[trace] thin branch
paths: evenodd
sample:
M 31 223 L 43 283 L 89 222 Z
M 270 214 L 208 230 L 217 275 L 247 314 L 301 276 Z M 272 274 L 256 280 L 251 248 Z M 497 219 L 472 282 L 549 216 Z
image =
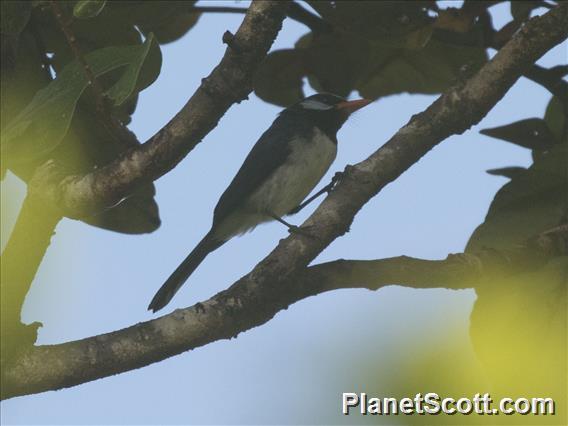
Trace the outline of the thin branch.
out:
M 306 289 L 302 274 L 309 263 L 336 238 L 347 231 L 356 214 L 371 198 L 415 163 L 432 148 L 450 135 L 461 133 L 481 120 L 515 82 L 526 68 L 554 46 L 566 39 L 568 30 L 568 5 L 563 5 L 540 17 L 531 19 L 478 73 L 459 87 L 451 88 L 422 113 L 416 115 L 384 145 L 367 159 L 348 169 L 344 178 L 335 189 L 304 224 L 317 239 L 295 234 L 281 241 L 277 247 L 249 273 L 226 290 L 206 301 L 159 318 L 118 331 L 69 343 L 30 348 L 13 363 L 2 370 L 3 398 L 67 387 L 145 366 L 191 349 L 219 340 L 234 337 L 244 331 L 265 323 L 292 303 L 315 292 L 311 286 Z
M 298 279 L 304 282 L 302 296 L 314 295 L 331 290 L 349 288 L 363 288 L 371 290 L 377 290 L 389 285 L 397 285 L 419 289 L 443 288 L 455 290 L 473 288 L 477 287 L 480 282 L 489 281 L 494 282 L 494 278 L 501 278 L 536 270 L 546 264 L 551 258 L 568 255 L 568 225 L 562 225 L 527 240 L 524 244 L 511 249 L 498 251 L 490 249 L 475 253 L 450 254 L 445 260 L 425 260 L 404 256 L 374 260 L 339 260 L 309 267 Z
M 236 7 L 214 6 L 191 6 L 188 10 L 189 12 L 202 13 L 235 13 L 244 14 L 247 12 L 247 8 Z
M 219 339 L 235 337 L 238 333 L 264 322 L 293 303 L 318 294 L 339 289 L 358 288 L 377 290 L 388 285 L 398 284 L 413 288 L 428 289 L 436 288 L 465 289 L 474 287 L 481 281 L 497 277 L 505 277 L 524 271 L 536 270 L 550 259 L 568 253 L 568 226 L 561 226 L 527 241 L 526 245 L 503 252 L 485 251 L 475 254 L 451 254 L 444 260 L 424 260 L 404 256 L 375 260 L 338 260 L 310 267 L 279 286 L 243 289 L 237 285 L 205 302 L 160 318 L 118 331 L 74 342 L 32 349 L 17 362 L 18 366 L 11 368 L 3 378 L 5 388 L 2 398 L 66 387 L 148 364 L 167 356 L 198 347 Z M 260 323 L 251 325 L 252 317 Z

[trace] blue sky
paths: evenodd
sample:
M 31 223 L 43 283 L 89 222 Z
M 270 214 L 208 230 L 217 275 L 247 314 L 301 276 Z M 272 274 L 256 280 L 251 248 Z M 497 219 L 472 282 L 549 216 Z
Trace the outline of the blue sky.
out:
M 280 313 L 270 323 L 242 334 L 235 340 L 217 342 L 148 367 L 65 390 L 17 398 L 2 403 L 2 424 L 107 424 L 348 423 L 361 421 L 340 416 L 340 394 L 372 387 L 386 396 L 391 392 L 385 375 L 401 368 L 400 353 L 419 353 L 425 341 L 438 342 L 469 353 L 471 365 L 476 364 L 468 340 L 469 313 L 476 296 L 473 291 L 413 290 L 393 286 L 379 291 L 344 290 L 309 298 Z M 115 330 L 153 317 L 145 307 L 162 282 L 209 229 L 215 204 L 255 142 L 281 109 L 251 96 L 249 101 L 233 106 L 211 133 L 174 171 L 155 182 L 163 226 L 155 233 L 142 236 L 126 236 L 93 228 L 68 218 L 61 222 L 24 306 L 24 321 L 42 321 L 39 344 L 57 343 Z M 336 241 L 318 257 L 315 263 L 340 258 L 371 259 L 403 255 L 432 259 L 443 258 L 449 253 L 462 251 L 472 231 L 482 221 L 491 199 L 506 179 L 486 174 L 484 170 L 513 165 L 530 165 L 529 151 L 480 135 L 477 130 L 531 117 L 542 117 L 550 94 L 535 84 L 522 78 L 481 124 L 462 135 L 450 137 L 367 204 L 357 217 L 349 233 Z M 131 127 L 143 141 L 155 133 L 182 107 L 201 81 L 219 61 L 225 49 L 220 37 L 226 29 L 235 32 L 243 17 L 237 14 L 206 14 L 184 39 L 163 47 L 163 69 L 158 81 L 142 93 Z M 288 232 L 282 225 L 272 222 L 224 245 L 203 263 L 165 311 L 188 306 L 215 294 L 249 271 Z M 322 183 L 327 183 L 334 172 L 365 158 L 393 135 L 411 116 L 427 107 L 436 97 L 419 95 L 401 95 L 383 98 L 362 110 L 339 131 L 339 155 Z M 307 29 L 301 25 L 287 19 L 272 49 L 290 47 Z M 539 63 L 548 66 L 566 63 L 566 43 L 547 54 Z M 508 5 L 494 6 L 496 27 L 510 20 Z M 299 225 L 316 206 L 312 206 L 289 220 Z M 1 188 L 24 187 L 11 175 Z M 375 366 L 373 378 L 363 367 Z M 3 245 L 9 233 L 3 229 Z

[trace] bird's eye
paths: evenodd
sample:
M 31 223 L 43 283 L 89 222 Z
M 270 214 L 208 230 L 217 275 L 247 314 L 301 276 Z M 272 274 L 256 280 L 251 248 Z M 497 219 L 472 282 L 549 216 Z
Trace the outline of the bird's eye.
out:
M 303 109 L 316 110 L 328 110 L 333 108 L 333 106 L 326 103 L 311 99 L 307 99 L 309 100 L 305 100 L 300 104 Z

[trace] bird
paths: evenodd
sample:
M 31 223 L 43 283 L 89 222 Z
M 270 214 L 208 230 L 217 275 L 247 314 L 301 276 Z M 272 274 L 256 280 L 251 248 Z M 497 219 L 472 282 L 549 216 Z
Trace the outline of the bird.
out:
M 352 113 L 370 103 L 367 99 L 348 100 L 335 94 L 319 93 L 305 98 L 281 111 L 273 123 L 259 138 L 235 176 L 220 198 L 214 210 L 212 225 L 209 231 L 164 283 L 152 299 L 148 307 L 154 313 L 166 306 L 189 277 L 209 254 L 220 247 L 234 236 L 244 234 L 262 223 L 275 220 L 287 226 L 291 232 L 301 232 L 298 227 L 293 226 L 282 218 L 289 214 L 296 213 L 301 202 L 315 187 L 331 166 L 337 154 L 337 133 Z

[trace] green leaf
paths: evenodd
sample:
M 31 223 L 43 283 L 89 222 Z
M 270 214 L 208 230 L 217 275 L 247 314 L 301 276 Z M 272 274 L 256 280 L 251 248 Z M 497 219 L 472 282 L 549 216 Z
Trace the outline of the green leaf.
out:
M 114 129 L 102 125 L 94 110 L 85 108 L 79 103 L 76 110 L 69 130 L 59 145 L 47 155 L 70 174 L 82 174 L 90 172 L 95 168 L 103 166 L 114 160 L 129 148 L 137 145 L 134 141 L 128 144 L 115 133 Z M 109 230 L 126 234 L 137 234 L 153 232 L 160 226 L 160 219 L 158 206 L 154 198 L 155 190 L 153 182 L 142 186 L 122 202 L 93 216 L 82 217 L 80 220 L 90 225 Z M 22 163 L 14 162 L 9 164 L 10 170 L 27 184 L 38 166 L 46 160 L 45 156 L 35 161 Z M 2 165 L 6 164 L 3 157 Z
M 360 70 L 364 68 L 368 55 L 368 41 L 355 35 L 344 33 L 339 34 L 335 33 L 315 34 L 310 33 L 300 38 L 296 44 L 296 49 L 281 50 L 270 53 L 259 69 L 255 78 L 255 90 L 257 95 L 266 101 L 285 106 L 302 99 L 303 95 L 302 84 L 303 77 L 307 76 L 310 84 L 316 91 L 333 93 L 346 97 L 353 89 L 359 77 Z
M 486 248 L 504 249 L 513 247 L 518 244 L 523 244 L 526 240 L 547 230 L 559 225 L 568 213 L 568 171 L 566 167 L 566 158 L 568 158 L 568 145 L 557 145 L 537 158 L 530 168 L 514 177 L 498 191 L 490 207 L 484 222 L 474 232 L 467 245 L 466 251 L 474 251 Z
M 564 141 L 562 141 L 563 134 L 566 124 L 566 118 L 568 111 L 564 111 L 564 107 L 558 97 L 552 97 L 546 109 L 544 120 L 553 135 L 554 139 L 559 143 L 563 142 L 567 144 L 566 135 Z
M 548 149 L 554 145 L 554 137 L 545 120 L 538 118 L 530 118 L 503 126 L 487 129 L 480 130 L 481 134 L 506 141 L 532 150 L 542 151 Z
M 76 18 L 83 19 L 87 19 L 95 17 L 99 15 L 105 6 L 107 0 L 79 0 L 75 5 L 73 9 L 73 14 Z
M 81 64 L 75 60 L 66 66 L 48 86 L 37 92 L 31 101 L 6 128 L 2 133 L 2 155 L 8 154 L 13 155 L 21 161 L 29 161 L 42 156 L 56 147 L 68 131 L 78 100 L 89 84 Z M 158 76 L 161 65 L 161 53 L 153 36 L 149 36 L 143 45 L 103 48 L 90 53 L 85 58 L 95 76 L 100 76 L 119 68 L 124 68 L 121 78 L 105 93 L 115 106 L 119 106 L 153 82 Z
M 128 65 L 120 78 L 106 93 L 109 98 L 113 100 L 115 105 L 119 106 L 125 102 L 134 94 L 139 92 L 153 83 L 158 76 L 161 68 L 161 52 L 153 36 L 151 34 L 142 46 L 139 46 L 137 51 L 132 51 Z
M 0 75 L 0 132 L 4 131 L 8 124 L 12 122 L 31 100 L 38 91 L 49 83 L 46 74 L 42 68 L 41 57 L 34 38 L 27 29 L 20 35 L 17 52 L 11 69 L 3 69 Z M 6 168 L 10 168 L 10 163 L 9 158 L 3 156 L 0 162 L 0 175 L 4 176 Z M 3 58 L 3 67 L 6 63 Z
M 301 51 L 295 50 L 278 50 L 268 55 L 261 65 L 254 79 L 254 87 L 256 95 L 267 102 L 283 106 L 288 106 L 302 99 L 304 95 L 302 88 L 303 84 L 302 79 L 305 73 Z

